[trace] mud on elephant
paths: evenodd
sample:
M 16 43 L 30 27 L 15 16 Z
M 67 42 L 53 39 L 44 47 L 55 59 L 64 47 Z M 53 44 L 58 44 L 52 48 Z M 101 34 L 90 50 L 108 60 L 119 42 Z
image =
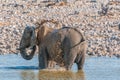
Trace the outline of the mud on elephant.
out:
M 42 69 L 48 68 L 51 63 L 50 63 L 51 61 L 55 62 L 59 65 L 66 68 L 66 70 L 70 70 L 74 62 L 77 64 L 79 70 L 83 68 L 84 63 L 85 59 L 85 55 L 87 46 L 86 41 L 83 34 L 81 32 L 79 28 L 75 28 L 65 27 L 59 29 L 55 29 L 43 26 L 42 27 L 40 23 L 36 23 L 38 24 L 36 25 L 40 27 L 37 27 L 36 29 L 32 27 L 29 27 L 31 29 L 27 29 L 28 27 L 26 27 L 24 31 L 23 36 L 25 36 L 26 37 L 22 37 L 20 44 L 20 48 L 19 49 L 21 54 L 23 58 L 28 60 L 32 58 L 35 52 L 35 46 L 37 45 L 39 49 L 39 68 Z M 32 49 L 31 53 L 28 55 L 26 52 L 26 48 L 28 48 L 29 47 L 33 48 Z M 36 35 L 37 33 L 37 37 Z

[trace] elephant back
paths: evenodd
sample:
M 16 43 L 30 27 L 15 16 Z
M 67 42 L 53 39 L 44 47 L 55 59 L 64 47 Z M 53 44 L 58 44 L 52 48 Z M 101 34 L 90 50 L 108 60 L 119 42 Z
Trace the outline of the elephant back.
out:
M 63 46 L 64 44 L 69 42 L 70 45 L 69 45 L 72 48 L 81 44 L 81 42 L 83 42 L 86 41 L 85 37 L 82 32 L 81 29 L 79 27 L 64 27 L 59 30 L 58 34 L 61 35 L 61 41 L 63 43 Z M 65 39 L 68 39 L 69 41 L 65 41 Z M 64 42 L 65 41 L 65 42 Z M 69 42 L 70 41 L 70 42 Z

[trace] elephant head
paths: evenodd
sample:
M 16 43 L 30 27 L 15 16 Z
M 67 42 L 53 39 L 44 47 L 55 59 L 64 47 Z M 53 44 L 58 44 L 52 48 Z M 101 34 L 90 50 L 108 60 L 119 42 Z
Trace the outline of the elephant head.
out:
M 20 45 L 18 49 L 19 51 L 20 49 L 20 53 L 23 58 L 27 60 L 28 60 L 32 59 L 36 49 L 36 41 L 35 28 L 33 27 L 27 26 L 24 30 L 21 41 L 20 40 Z M 31 51 L 29 55 L 26 51 L 26 48 L 28 48 L 31 47 Z
M 41 43 L 47 35 L 53 31 L 54 29 L 49 27 L 43 26 L 44 23 L 49 22 L 53 23 L 57 25 L 59 24 L 55 21 L 53 20 L 43 20 L 39 22 L 37 22 L 35 23 L 35 27 L 31 26 L 27 26 L 24 30 L 23 34 L 21 39 L 19 48 L 16 50 L 20 50 L 20 53 L 23 58 L 27 60 L 29 60 L 33 58 L 36 48 L 36 45 L 40 46 Z M 26 51 L 27 48 L 31 47 L 31 51 L 29 55 Z

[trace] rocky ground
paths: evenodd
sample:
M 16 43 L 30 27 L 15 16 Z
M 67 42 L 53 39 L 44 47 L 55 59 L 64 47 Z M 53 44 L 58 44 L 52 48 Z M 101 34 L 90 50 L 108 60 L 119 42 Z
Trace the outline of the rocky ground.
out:
M 49 1 L 41 0 L 0 0 L 0 47 L 0 54 L 13 53 L 18 53 L 18 51 L 16 51 L 16 49 L 19 45 L 21 37 L 21 36 L 26 25 L 31 25 L 39 19 L 41 20 L 44 19 L 49 19 L 47 20 L 53 19 L 58 21 L 66 26 L 74 27 L 75 26 L 79 26 L 84 33 L 86 37 L 88 43 L 88 47 L 87 54 L 91 55 L 102 56 L 110 56 L 114 55 L 119 56 L 120 54 L 120 31 L 119 27 L 120 21 L 120 0 L 69 0 L 57 1 L 53 0 Z M 107 9 L 105 13 L 103 8 Z

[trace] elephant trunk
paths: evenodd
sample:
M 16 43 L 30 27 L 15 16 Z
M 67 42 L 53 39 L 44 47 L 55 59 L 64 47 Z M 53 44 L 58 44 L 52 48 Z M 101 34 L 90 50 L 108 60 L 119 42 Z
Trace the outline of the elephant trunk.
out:
M 26 51 L 26 48 L 30 47 L 30 42 L 22 39 L 20 43 L 20 47 L 16 49 L 21 51 L 20 52 L 20 53 L 23 58 L 27 60 L 28 60 L 32 59 L 34 55 L 36 50 L 36 46 L 35 45 L 30 48 L 31 50 L 32 51 L 28 54 Z M 25 44 L 25 42 L 26 42 L 26 43 Z
M 20 49 L 20 53 L 23 58 L 27 60 L 31 60 L 33 57 L 35 53 L 36 47 L 37 46 L 33 46 L 32 50 L 29 55 L 28 53 L 27 55 L 26 50 L 26 48 L 22 49 Z
M 26 27 L 22 36 L 22 38 L 20 42 L 20 47 L 16 50 L 20 50 L 20 53 L 23 58 L 27 60 L 28 60 L 32 59 L 35 53 L 36 49 L 36 40 L 35 31 L 34 27 Z M 28 48 L 31 47 L 31 52 L 29 54 L 27 53 L 26 48 Z

